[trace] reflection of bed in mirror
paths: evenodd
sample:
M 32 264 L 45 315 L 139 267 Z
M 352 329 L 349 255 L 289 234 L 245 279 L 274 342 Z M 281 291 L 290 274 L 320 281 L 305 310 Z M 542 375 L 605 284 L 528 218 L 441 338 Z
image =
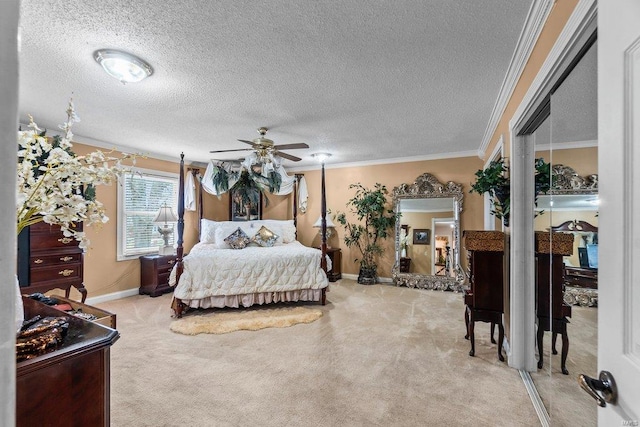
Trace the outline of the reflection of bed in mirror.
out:
M 459 216 L 462 209 L 463 194 L 461 185 L 453 182 L 441 183 L 432 174 L 424 173 L 411 184 L 403 184 L 393 189 L 393 196 L 395 211 L 401 214 L 396 224 L 396 262 L 392 270 L 393 281 L 397 285 L 429 289 L 463 291 L 464 274 L 460 266 L 459 254 L 460 248 Z M 411 271 L 409 272 L 402 268 L 402 248 L 400 244 L 402 225 L 409 227 L 413 230 L 431 230 L 428 241 L 420 241 L 418 245 L 413 241 L 408 245 L 406 257 L 411 258 Z
M 564 222 L 558 226 L 552 227 L 553 232 L 570 232 L 574 234 L 577 247 L 578 257 L 578 265 L 573 265 L 568 263 L 565 256 L 565 288 L 564 299 L 567 304 L 578 304 L 584 306 L 597 306 L 597 282 L 598 278 L 597 257 L 597 238 L 598 228 L 588 222 L 579 220 L 574 220 Z
M 573 256 L 564 257 L 565 271 L 565 285 L 564 300 L 568 305 L 597 306 L 597 282 L 598 272 L 597 268 L 598 216 L 598 176 L 594 174 L 582 178 L 570 167 L 558 164 L 551 167 L 554 178 L 554 185 L 549 194 L 538 196 L 536 211 L 539 213 L 535 219 L 535 231 L 546 231 L 550 229 L 559 232 L 570 232 L 575 235 Z

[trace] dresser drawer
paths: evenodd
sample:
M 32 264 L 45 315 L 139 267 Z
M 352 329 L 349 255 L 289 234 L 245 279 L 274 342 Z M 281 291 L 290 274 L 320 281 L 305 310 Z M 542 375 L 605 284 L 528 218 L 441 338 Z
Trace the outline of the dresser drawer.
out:
M 32 233 L 30 245 L 32 251 L 47 249 L 60 248 L 66 247 L 73 248 L 78 246 L 79 242 L 72 237 L 66 237 L 59 233 Z
M 61 265 L 57 265 L 39 268 L 35 268 L 31 270 L 30 285 L 36 285 L 43 282 L 66 281 L 77 279 L 82 280 L 82 264 L 77 262 Z
M 30 268 L 37 268 L 49 266 L 54 265 L 60 266 L 67 265 L 71 263 L 80 263 L 82 255 L 81 253 L 72 253 L 68 254 L 64 254 L 41 256 L 32 256 L 30 259 Z
M 158 275 L 158 285 L 165 285 L 169 283 L 170 271 L 166 271 L 168 272 L 160 273 Z
M 169 259 L 158 259 L 157 262 L 157 267 L 159 272 L 170 271 L 173 267 L 174 266 L 176 261 L 174 257 Z

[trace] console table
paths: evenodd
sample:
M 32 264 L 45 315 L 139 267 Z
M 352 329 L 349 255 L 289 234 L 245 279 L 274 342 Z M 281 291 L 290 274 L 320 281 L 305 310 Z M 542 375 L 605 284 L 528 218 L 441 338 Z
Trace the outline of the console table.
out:
M 17 363 L 16 386 L 16 425 L 27 427 L 45 425 L 76 426 L 108 426 L 110 422 L 110 348 L 120 336 L 116 330 L 69 315 L 69 330 L 61 347 L 31 359 Z M 25 319 L 29 319 L 36 315 L 58 317 L 66 313 L 23 296 Z

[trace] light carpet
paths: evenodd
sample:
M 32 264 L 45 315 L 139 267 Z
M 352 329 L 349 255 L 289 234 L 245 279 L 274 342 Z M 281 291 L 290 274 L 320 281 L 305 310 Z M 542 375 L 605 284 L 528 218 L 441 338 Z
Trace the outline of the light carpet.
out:
M 211 426 L 309 427 L 392 426 L 540 426 L 539 422 L 518 372 L 497 359 L 495 344 L 491 344 L 488 324 L 476 325 L 476 357 L 469 357 L 469 341 L 465 340 L 464 307 L 461 294 L 413 289 L 383 284 L 366 286 L 344 279 L 330 285 L 325 307 L 315 303 L 299 303 L 272 307 L 300 306 L 321 310 L 324 315 L 313 323 L 286 328 L 268 328 L 258 332 L 242 331 L 226 334 L 202 334 L 189 337 L 169 330 L 171 293 L 156 298 L 140 295 L 100 304 L 102 308 L 116 313 L 120 338 L 111 349 L 111 423 L 112 427 Z
M 255 331 L 267 328 L 283 328 L 303 323 L 310 323 L 318 319 L 323 315 L 321 310 L 302 307 L 269 309 L 263 308 L 252 308 L 221 312 L 214 309 L 198 313 L 189 313 L 182 318 L 172 322 L 170 327 L 172 331 L 186 335 L 209 334 L 223 334 L 241 330 Z

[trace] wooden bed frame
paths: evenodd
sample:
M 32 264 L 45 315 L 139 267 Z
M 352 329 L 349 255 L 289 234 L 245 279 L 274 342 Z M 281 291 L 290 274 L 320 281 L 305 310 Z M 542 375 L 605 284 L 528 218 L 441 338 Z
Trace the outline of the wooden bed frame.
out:
M 184 268 L 183 263 L 184 250 L 183 245 L 184 223 L 184 213 L 185 209 L 184 204 L 184 178 L 185 174 L 184 161 L 184 153 L 181 153 L 180 158 L 178 200 L 178 217 L 177 228 L 178 232 L 176 262 L 176 287 Z M 321 248 L 321 267 L 326 275 L 327 271 L 326 255 L 327 251 L 326 201 L 325 170 L 324 163 L 322 163 L 321 174 Z M 297 230 L 297 188 L 299 180 L 303 175 L 296 175 L 296 179 L 294 183 L 293 198 L 293 218 L 294 224 Z M 172 308 L 177 318 L 181 317 L 187 307 L 180 299 L 174 297 L 172 303 Z M 202 198 L 202 187 L 198 185 L 198 194 L 199 220 L 203 219 Z M 321 304 L 326 305 L 326 288 L 323 287 L 321 295 Z M 198 171 L 196 168 L 189 171 L 196 175 Z M 198 227 L 200 228 L 200 220 Z

